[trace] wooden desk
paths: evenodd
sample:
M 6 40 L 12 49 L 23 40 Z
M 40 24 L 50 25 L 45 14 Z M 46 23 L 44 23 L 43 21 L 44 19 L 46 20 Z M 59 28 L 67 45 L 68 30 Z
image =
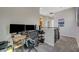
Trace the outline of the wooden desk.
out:
M 20 36 L 16 35 L 13 39 L 14 42 L 19 42 L 17 41 L 24 40 L 26 37 L 26 35 L 18 35 Z
M 12 38 L 13 40 L 13 48 L 16 49 L 23 46 L 24 44 L 25 38 L 26 40 L 26 35 L 14 35 L 14 38 Z

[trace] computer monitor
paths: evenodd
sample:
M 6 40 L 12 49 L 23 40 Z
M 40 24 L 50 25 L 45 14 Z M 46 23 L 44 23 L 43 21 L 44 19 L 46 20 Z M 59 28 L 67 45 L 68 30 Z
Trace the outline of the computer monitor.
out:
M 10 24 L 10 33 L 20 32 L 25 31 L 25 25 L 21 24 Z
M 31 30 L 36 30 L 36 25 L 26 25 L 26 31 Z

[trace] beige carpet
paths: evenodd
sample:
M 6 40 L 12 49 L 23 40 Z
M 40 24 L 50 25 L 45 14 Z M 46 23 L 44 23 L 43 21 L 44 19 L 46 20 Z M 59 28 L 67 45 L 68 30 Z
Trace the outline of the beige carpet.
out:
M 79 50 L 78 47 L 77 43 L 75 38 L 69 37 L 61 36 L 60 40 L 59 40 L 55 43 L 55 47 L 59 49 L 60 52 L 77 52 Z
M 46 43 L 44 43 L 40 45 L 38 47 L 34 47 L 37 49 L 37 52 L 79 52 L 79 49 L 75 38 L 68 37 L 62 36 L 61 39 L 56 42 L 54 47 L 51 46 Z M 21 49 L 19 49 L 15 52 L 22 52 Z M 24 49 L 23 53 L 24 52 L 28 52 L 28 49 Z M 31 51 L 32 52 L 36 52 L 33 48 Z

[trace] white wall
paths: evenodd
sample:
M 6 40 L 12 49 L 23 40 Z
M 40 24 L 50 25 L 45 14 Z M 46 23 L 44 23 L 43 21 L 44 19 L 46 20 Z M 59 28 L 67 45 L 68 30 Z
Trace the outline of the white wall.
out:
M 44 16 L 44 27 L 46 27 L 41 29 L 43 29 L 45 33 L 45 38 L 44 36 L 45 40 L 45 43 L 50 44 L 48 45 L 54 46 L 54 28 L 51 28 L 52 26 L 53 25 L 52 22 L 53 18 L 48 16 Z M 49 21 L 49 25 L 48 23 Z M 47 27 L 51 27 L 49 28 Z
M 0 41 L 7 40 L 7 38 L 9 35 L 9 25 L 12 24 L 37 24 L 37 23 L 39 19 L 39 8 L 35 7 L 37 8 L 33 7 L 27 7 L 25 8 L 21 7 L 23 8 L 19 7 L 13 8 L 9 7 L 8 9 L 8 7 L 4 8 L 0 7 Z
M 45 43 L 50 44 L 48 45 L 54 46 L 54 28 L 41 28 L 44 30 L 45 34 L 44 38 L 45 36 Z
M 58 19 L 64 18 L 64 23 L 65 21 L 64 27 L 60 27 L 60 34 L 65 36 L 74 37 L 75 37 L 76 32 L 75 34 L 76 30 L 76 27 L 75 29 L 76 25 L 75 12 L 75 8 L 71 8 L 57 13 L 55 15 L 55 21 L 54 19 L 55 24 L 54 22 L 55 27 L 58 27 Z
M 77 26 L 77 8 L 75 9 L 76 11 L 76 39 L 79 47 L 79 26 Z M 78 15 L 78 17 L 79 17 L 79 16 Z
M 79 26 L 77 26 L 76 13 L 76 8 L 71 8 L 66 10 L 65 10 L 58 13 L 56 13 L 55 17 L 56 17 L 54 21 L 55 22 L 54 26 L 58 27 L 58 19 L 63 18 L 64 18 L 65 22 L 64 27 L 60 28 L 60 34 L 66 36 L 77 38 L 76 39 L 79 47 Z
M 44 16 L 44 27 L 52 27 L 52 22 L 53 18 L 48 16 Z M 48 23 L 49 21 L 49 25 Z

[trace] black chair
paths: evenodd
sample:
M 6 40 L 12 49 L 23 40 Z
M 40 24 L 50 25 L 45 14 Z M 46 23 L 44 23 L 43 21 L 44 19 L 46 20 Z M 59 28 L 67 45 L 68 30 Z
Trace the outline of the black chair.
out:
M 33 39 L 35 42 L 35 47 L 38 46 L 38 33 L 39 35 L 38 31 L 34 30 L 36 31 L 32 31 L 28 32 L 29 35 L 31 39 Z
M 37 53 L 37 49 L 34 47 L 38 46 L 38 31 L 34 30 L 36 31 L 28 31 L 29 38 L 31 38 L 31 40 L 26 40 L 26 44 L 25 45 L 28 50 L 29 48 L 28 52 L 30 52 L 32 49 L 36 51 Z
M 34 41 L 30 40 L 27 41 L 28 46 L 28 50 L 29 48 L 28 52 L 32 51 L 30 50 L 35 50 L 37 53 L 37 49 L 35 47 Z

